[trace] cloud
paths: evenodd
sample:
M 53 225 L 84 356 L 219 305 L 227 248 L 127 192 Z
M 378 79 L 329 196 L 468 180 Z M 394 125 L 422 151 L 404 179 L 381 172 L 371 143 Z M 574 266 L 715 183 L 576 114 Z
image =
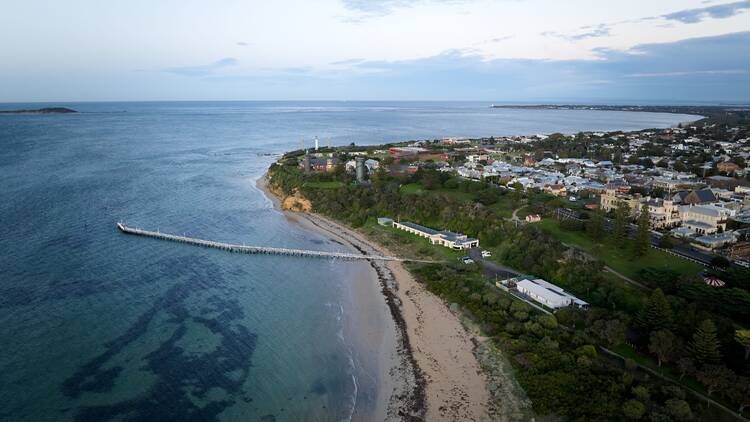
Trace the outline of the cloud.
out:
M 668 43 L 644 44 L 625 51 L 599 48 L 595 60 L 488 59 L 470 50 L 450 50 L 435 56 L 420 59 L 397 61 L 364 61 L 356 63 L 352 67 L 375 72 L 344 75 L 354 87 L 349 90 L 353 94 L 366 87 L 366 92 L 376 92 L 383 99 L 399 99 L 406 93 L 413 99 L 481 99 L 493 101 L 546 99 L 589 100 L 634 99 L 671 101 L 747 100 L 750 96 L 750 31 L 719 36 L 696 38 Z
M 660 16 L 667 20 L 673 20 L 688 24 L 697 23 L 709 18 L 718 19 L 727 18 L 743 12 L 745 10 L 750 8 L 750 0 L 736 2 L 717 5 L 702 8 L 688 9 Z
M 176 74 L 184 76 L 201 77 L 213 75 L 218 70 L 229 67 L 235 66 L 240 62 L 236 59 L 231 57 L 227 57 L 206 65 L 179 67 L 173 67 L 162 69 L 163 72 Z
M 349 59 L 332 62 L 329 64 L 337 66 L 344 65 L 351 65 L 360 63 L 365 61 L 365 59 L 359 58 L 355 58 L 353 59 Z
M 509 35 L 505 36 L 494 38 L 488 41 L 495 43 L 505 41 L 514 38 L 514 36 L 512 35 Z
M 375 18 L 389 15 L 400 9 L 412 7 L 421 4 L 458 4 L 465 3 L 470 0 L 341 0 L 344 7 L 355 15 L 342 18 L 342 21 L 350 23 L 358 23 L 371 18 Z
M 246 46 L 250 45 L 246 42 L 242 41 L 238 42 L 237 41 L 236 45 L 241 46 Z
M 546 31 L 541 33 L 542 36 L 549 37 L 554 37 L 564 39 L 570 41 L 579 41 L 584 39 L 604 37 L 609 36 L 612 26 L 608 24 L 601 24 L 593 26 L 584 26 L 579 29 L 584 31 L 570 34 L 562 33 L 554 31 Z

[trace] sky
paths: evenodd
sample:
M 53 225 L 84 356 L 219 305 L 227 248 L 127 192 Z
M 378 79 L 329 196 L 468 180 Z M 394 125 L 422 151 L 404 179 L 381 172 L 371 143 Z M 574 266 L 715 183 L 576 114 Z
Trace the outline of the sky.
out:
M 627 0 L 311 0 L 157 0 L 100 1 L 90 0 L 11 0 L 0 3 L 0 102 L 65 101 L 240 100 L 462 100 L 496 102 L 612 102 L 653 103 L 750 102 L 750 0 Z

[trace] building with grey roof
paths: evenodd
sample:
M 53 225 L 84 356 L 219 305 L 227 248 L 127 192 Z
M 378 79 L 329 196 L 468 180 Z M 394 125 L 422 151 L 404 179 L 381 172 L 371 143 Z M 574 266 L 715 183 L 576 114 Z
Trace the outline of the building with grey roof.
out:
M 428 238 L 433 245 L 439 245 L 456 250 L 462 250 L 479 247 L 479 239 L 470 238 L 463 234 L 449 231 L 440 231 L 414 223 L 408 222 L 393 222 L 393 227 L 417 235 L 421 237 Z

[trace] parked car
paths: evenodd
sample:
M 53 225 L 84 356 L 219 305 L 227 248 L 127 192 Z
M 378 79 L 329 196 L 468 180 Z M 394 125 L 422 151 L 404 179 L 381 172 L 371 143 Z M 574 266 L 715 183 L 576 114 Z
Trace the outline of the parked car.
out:
M 484 258 L 490 257 L 492 256 L 490 251 L 484 250 L 481 251 L 481 256 Z
M 473 264 L 474 262 L 474 260 L 467 256 L 462 258 L 461 259 L 464 264 Z

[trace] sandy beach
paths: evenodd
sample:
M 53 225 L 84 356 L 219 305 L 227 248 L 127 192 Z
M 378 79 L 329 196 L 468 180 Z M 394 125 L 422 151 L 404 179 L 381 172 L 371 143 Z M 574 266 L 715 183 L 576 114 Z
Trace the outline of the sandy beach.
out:
M 458 420 L 473 421 L 490 420 L 495 418 L 489 404 L 490 396 L 487 387 L 487 381 L 474 354 L 476 339 L 466 331 L 458 318 L 441 299 L 429 292 L 398 262 L 369 261 L 381 284 L 381 289 L 396 324 L 398 347 L 402 360 L 391 373 L 398 381 L 387 405 L 386 420 Z M 388 250 L 372 242 L 359 233 L 317 214 L 285 212 L 290 219 L 309 229 L 314 230 L 365 254 L 392 255 Z M 257 180 L 257 185 L 278 209 L 281 205 L 278 197 L 269 190 L 265 176 Z

